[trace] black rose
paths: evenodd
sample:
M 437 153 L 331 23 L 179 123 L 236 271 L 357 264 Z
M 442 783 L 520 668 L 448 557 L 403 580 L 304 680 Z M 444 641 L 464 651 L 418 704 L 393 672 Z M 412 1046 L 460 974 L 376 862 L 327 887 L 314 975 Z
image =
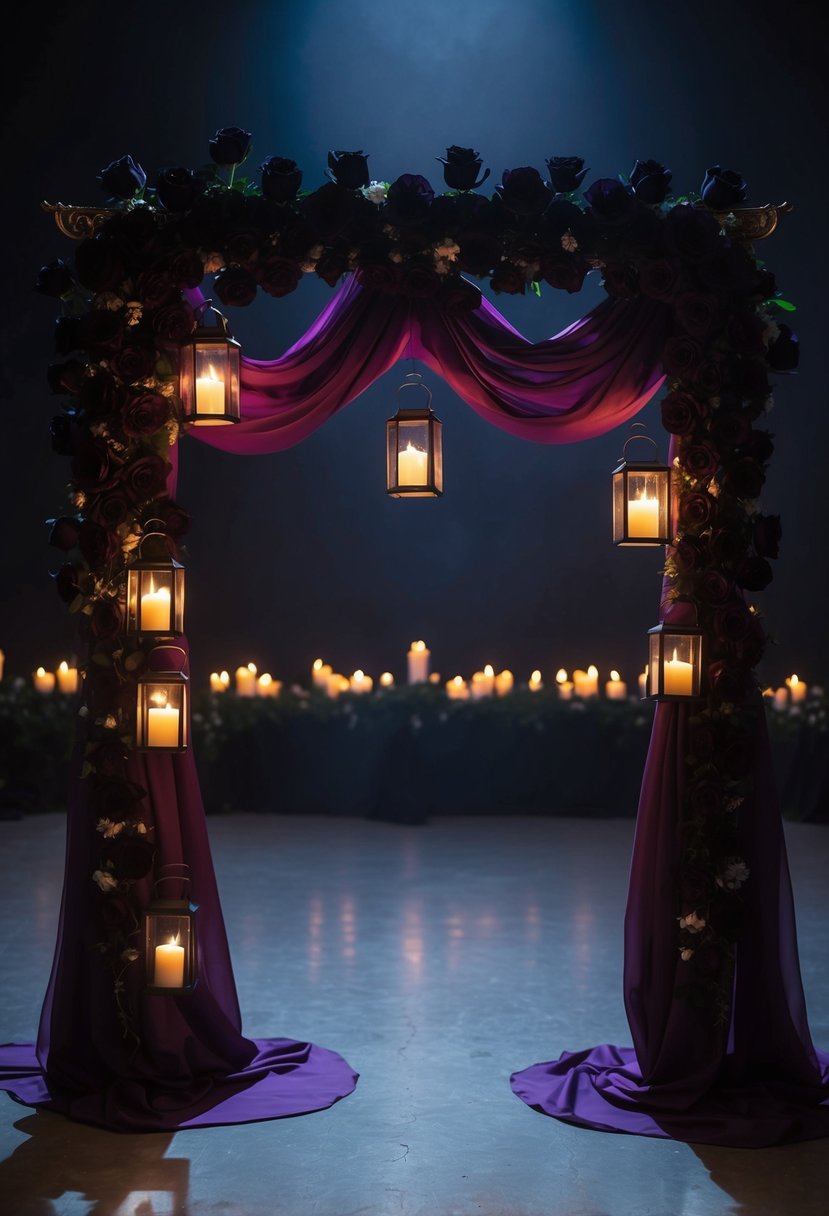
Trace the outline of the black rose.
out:
M 757 399 L 765 399 L 770 391 L 770 387 L 766 367 L 759 359 L 747 358 L 733 360 L 729 365 L 728 377 L 729 383 L 736 392 L 747 397 Z
M 480 277 L 488 275 L 501 258 L 501 242 L 495 234 L 485 231 L 461 232 L 458 239 L 460 250 L 457 263 L 460 269 L 470 274 Z
M 120 542 L 118 536 L 94 521 L 86 520 L 80 526 L 78 532 L 78 546 L 84 558 L 90 567 L 97 568 L 113 560 L 120 551 Z
M 515 214 L 523 216 L 535 216 L 544 212 L 552 200 L 552 192 L 542 179 L 538 171 L 534 167 L 527 166 L 503 171 L 501 186 L 497 186 L 495 192 L 503 205 Z
M 707 570 L 696 580 L 695 589 L 700 598 L 710 605 L 721 605 L 726 603 L 732 594 L 733 588 L 732 582 L 720 572 L 715 570 Z
M 247 268 L 237 265 L 232 265 L 224 268 L 214 278 L 214 291 L 222 304 L 232 307 L 242 307 L 250 305 L 256 297 L 257 289 L 257 282 L 254 276 Z
M 761 464 L 751 457 L 744 457 L 734 462 L 728 469 L 725 480 L 728 489 L 740 498 L 749 499 L 757 498 L 761 492 L 765 477 Z
M 66 517 L 60 517 L 53 522 L 49 537 L 49 544 L 67 553 L 78 545 L 80 523 L 77 519 Z
M 367 164 L 367 155 L 360 150 L 355 152 L 341 151 L 328 151 L 328 173 L 333 182 L 348 189 L 360 189 L 369 185 L 369 176 Z
M 661 404 L 662 423 L 666 430 L 673 434 L 680 435 L 688 435 L 692 434 L 704 416 L 703 409 L 698 400 L 691 394 L 681 390 L 676 390 L 667 394 Z
M 730 603 L 725 604 L 715 612 L 713 620 L 715 634 L 721 643 L 734 645 L 743 641 L 752 629 L 753 617 L 745 603 L 741 600 L 736 600 Z
M 360 266 L 358 277 L 361 284 L 368 289 L 394 293 L 399 289 L 400 273 L 398 268 L 395 264 L 388 262 L 368 262 Z
M 126 495 L 135 504 L 151 501 L 165 494 L 167 477 L 170 470 L 168 464 L 159 455 L 149 455 L 141 457 L 125 468 L 121 480 L 121 484 Z
M 607 226 L 619 225 L 631 218 L 636 206 L 636 200 L 631 190 L 616 179 L 597 179 L 583 195 L 597 221 L 602 225 Z
M 121 631 L 122 617 L 121 611 L 117 603 L 111 600 L 99 600 L 94 604 L 89 623 L 92 636 L 100 640 L 113 638 Z
M 711 521 L 715 514 L 716 508 L 716 500 L 706 493 L 699 491 L 686 491 L 681 496 L 679 502 L 679 519 L 685 526 L 703 526 Z
M 387 193 L 385 214 L 390 223 L 400 227 L 409 227 L 422 222 L 428 215 L 429 208 L 434 198 L 434 192 L 428 181 L 420 175 L 412 174 L 403 174 L 390 185 Z
M 731 452 L 744 446 L 749 437 L 751 428 L 748 418 L 744 413 L 733 411 L 718 411 L 711 420 L 710 427 L 710 432 L 720 449 L 724 452 Z
M 681 379 L 692 375 L 702 358 L 702 350 L 698 343 L 689 337 L 683 336 L 675 336 L 668 339 L 663 350 L 663 363 L 665 371 L 669 376 Z
M 770 460 L 774 450 L 774 444 L 771 434 L 764 430 L 752 429 L 745 445 L 746 454 L 762 464 L 766 464 Z
M 348 259 L 344 253 L 333 249 L 326 249 L 315 264 L 315 273 L 333 288 L 340 279 L 348 270 Z
M 553 191 L 557 194 L 565 194 L 577 191 L 589 169 L 585 167 L 583 158 L 575 157 L 551 157 L 546 160 L 549 177 L 549 183 Z
M 272 156 L 260 165 L 262 194 L 267 199 L 280 204 L 292 201 L 296 196 L 301 185 L 303 173 L 294 160 L 277 156 Z
M 208 145 L 211 158 L 215 163 L 221 166 L 233 166 L 242 163 L 248 154 L 251 142 L 251 133 L 236 127 L 228 127 L 218 130 Z
M 697 263 L 715 250 L 719 241 L 719 226 L 715 218 L 704 211 L 685 204 L 679 204 L 668 212 L 665 221 L 669 243 L 680 257 L 689 262 Z
M 652 298 L 663 300 L 671 300 L 682 287 L 682 278 L 680 268 L 677 262 L 668 258 L 655 258 L 645 261 L 639 268 L 639 282 L 642 293 Z
M 70 292 L 74 286 L 74 281 L 71 273 L 65 262 L 61 259 L 57 259 L 40 268 L 35 285 L 35 291 L 53 298 L 60 298 Z
M 154 313 L 152 319 L 152 326 L 153 332 L 159 345 L 168 349 L 178 348 L 193 331 L 195 320 L 195 315 L 191 306 L 183 300 L 178 300 L 163 307 Z
M 129 899 L 123 894 L 115 892 L 107 892 L 105 898 L 101 900 L 100 905 L 101 918 L 106 929 L 112 932 L 128 934 L 140 924 L 138 914 Z
M 131 782 L 119 777 L 103 777 L 96 775 L 92 785 L 90 799 L 92 812 L 98 817 L 106 818 L 117 822 L 130 817 L 144 794 L 143 790 Z
M 691 730 L 691 750 L 695 759 L 700 762 L 709 761 L 712 757 L 717 745 L 716 733 L 708 723 L 698 723 Z
M 695 389 L 704 397 L 708 398 L 716 396 L 720 393 L 723 381 L 723 363 L 721 357 L 716 353 L 702 359 L 693 372 L 693 380 Z
M 313 245 L 318 244 L 318 235 L 312 226 L 304 220 L 297 217 L 281 231 L 276 251 L 283 256 L 298 261 L 305 261 Z M 347 223 L 355 204 L 354 196 L 342 189 L 332 186 L 322 188 L 336 192 L 338 188 L 344 204 L 343 215 Z
M 302 210 L 314 236 L 326 242 L 339 235 L 347 228 L 353 212 L 354 197 L 350 190 L 342 185 L 331 182 L 320 187 L 302 201 Z
M 776 515 L 759 515 L 755 517 L 753 529 L 753 542 L 756 553 L 759 557 L 776 559 L 779 555 L 779 549 L 782 532 L 780 517 Z
M 682 448 L 681 463 L 688 473 L 697 480 L 707 480 L 711 478 L 718 468 L 719 458 L 716 448 L 709 441 L 703 440 Z
M 734 566 L 741 561 L 745 554 L 745 542 L 740 534 L 728 528 L 721 528 L 713 531 L 709 539 L 709 545 L 712 557 L 719 563 L 728 567 Z
M 116 240 L 105 236 L 98 236 L 81 242 L 75 252 L 75 267 L 78 278 L 82 285 L 92 292 L 98 293 L 113 290 L 119 287 L 126 274 L 121 251 Z
M 146 175 L 142 167 L 130 155 L 126 155 L 106 166 L 97 176 L 97 180 L 103 188 L 112 196 L 123 199 L 132 199 L 136 193 L 143 190 L 146 183 Z
M 159 203 L 168 211 L 181 212 L 189 210 L 197 200 L 202 192 L 202 184 L 190 170 L 184 167 L 169 167 L 160 171 L 156 186 L 156 192 Z
M 468 191 L 480 187 L 490 175 L 490 169 L 486 169 L 480 179 L 476 180 L 482 165 L 482 159 L 474 149 L 453 145 L 447 148 L 446 158 L 440 157 L 435 158 L 444 166 L 443 170 L 445 183 L 450 190 Z
M 109 357 L 121 344 L 124 334 L 124 319 L 120 313 L 104 309 L 94 309 L 79 318 L 80 346 L 96 355 Z
M 719 293 L 746 293 L 750 292 L 754 274 L 754 263 L 741 245 L 734 243 L 724 243 L 720 241 L 717 248 L 699 262 L 695 269 L 695 273 L 704 284 Z
M 709 686 L 716 696 L 722 701 L 738 703 L 743 699 L 747 691 L 747 674 L 743 667 L 735 663 L 719 660 L 710 664 L 708 671 Z
M 204 266 L 201 258 L 196 250 L 186 249 L 178 252 L 170 260 L 169 268 L 172 279 L 177 287 L 192 289 L 200 285 L 204 276 Z
M 718 324 L 720 311 L 718 299 L 709 293 L 689 292 L 681 295 L 677 298 L 674 305 L 676 319 L 681 328 L 697 340 L 706 338 Z
M 224 243 L 224 250 L 228 264 L 250 265 L 257 260 L 259 254 L 261 239 L 258 232 L 249 228 L 242 228 L 230 232 Z
M 766 361 L 770 369 L 776 372 L 791 372 L 797 368 L 799 361 L 799 342 L 797 337 L 786 324 L 778 324 L 779 334 L 766 350 Z
M 687 573 L 694 571 L 702 559 L 702 553 L 700 543 L 695 537 L 686 536 L 677 542 L 671 551 L 674 561 L 680 571 Z
M 571 294 L 575 293 L 581 290 L 585 279 L 591 268 L 590 264 L 583 258 L 577 255 L 562 253 L 562 257 L 553 257 L 542 260 L 541 273 L 546 282 L 555 288 L 564 290 Z
M 156 433 L 162 427 L 169 417 L 170 407 L 169 400 L 159 393 L 147 390 L 135 393 L 130 396 L 121 411 L 121 425 L 125 435 L 130 438 L 138 438 Z
M 154 370 L 156 358 L 156 354 L 152 346 L 135 343 L 126 343 L 110 358 L 110 370 L 122 383 L 131 383 L 148 378 Z
M 132 510 L 132 506 L 123 493 L 116 488 L 99 495 L 91 500 L 86 506 L 85 510 L 86 516 L 107 530 L 114 530 L 126 521 Z
M 86 376 L 81 385 L 78 397 L 79 404 L 87 422 L 92 423 L 106 419 L 106 417 L 119 409 L 124 397 L 124 391 L 114 378 L 102 370 L 95 369 L 93 374 Z
M 149 309 L 158 308 L 178 294 L 177 288 L 170 270 L 166 264 L 160 263 L 150 267 L 139 275 L 136 285 L 136 294 L 139 300 Z
M 73 394 L 78 392 L 85 376 L 86 364 L 77 359 L 71 359 L 63 363 L 50 365 L 47 370 L 47 380 L 52 394 Z
M 78 487 L 86 492 L 97 492 L 114 484 L 121 467 L 114 460 L 106 445 L 88 435 L 79 442 L 71 462 L 71 475 Z
M 669 192 L 672 173 L 661 164 L 653 160 L 647 160 L 642 162 L 637 160 L 630 175 L 629 183 L 636 197 L 642 202 L 651 205 L 662 203 Z
M 508 261 L 504 261 L 497 266 L 489 284 L 495 292 L 509 294 L 524 294 L 526 290 L 526 283 L 523 271 L 512 263 Z
M 773 579 L 773 570 L 765 558 L 758 556 L 752 556 L 745 559 L 740 565 L 735 576 L 740 586 L 749 591 L 762 591 Z
M 295 290 L 302 276 L 302 271 L 299 265 L 293 260 L 278 255 L 274 255 L 264 260 L 258 271 L 259 283 L 265 292 L 275 298 L 282 298 Z
M 727 338 L 732 348 L 741 355 L 762 355 L 765 349 L 764 340 L 764 328 L 763 323 L 757 315 L 752 313 L 738 313 L 732 315 L 729 319 L 727 327 Z
M 78 579 L 80 571 L 72 563 L 64 563 L 54 576 L 56 589 L 61 600 L 65 603 L 70 604 L 75 600 L 79 593 Z
M 718 164 L 707 169 L 700 190 L 701 199 L 705 205 L 715 210 L 722 210 L 739 204 L 745 200 L 747 192 L 746 183 L 737 171 L 723 169 Z
M 152 507 L 153 517 L 158 519 L 163 523 L 165 532 L 174 540 L 178 540 L 188 532 L 191 521 L 190 514 L 170 498 L 160 502 L 155 502 Z

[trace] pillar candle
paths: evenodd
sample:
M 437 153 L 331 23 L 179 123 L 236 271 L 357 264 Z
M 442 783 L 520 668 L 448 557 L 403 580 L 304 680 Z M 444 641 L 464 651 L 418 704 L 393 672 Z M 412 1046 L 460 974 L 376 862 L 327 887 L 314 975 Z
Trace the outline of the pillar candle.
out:
M 213 414 L 220 415 L 225 413 L 225 386 L 223 381 L 217 377 L 214 368 L 210 367 L 208 376 L 196 378 L 196 404 L 197 412 L 201 414 Z
M 240 666 L 236 669 L 235 676 L 236 693 L 240 696 L 254 696 L 256 692 L 256 682 L 257 668 L 255 664 L 250 663 L 245 667 Z
M 313 686 L 323 690 L 327 690 L 329 677 L 332 675 L 332 668 L 330 664 L 325 664 L 321 658 L 317 658 L 312 665 L 312 678 Z
M 684 696 L 691 696 L 693 692 L 693 663 L 685 662 L 677 659 L 677 652 L 674 650 L 672 659 L 663 661 L 663 686 L 665 695 Z
M 540 670 L 536 669 L 531 674 L 528 685 L 529 690 L 533 692 L 539 691 L 543 687 L 542 682 L 542 678 Z
M 148 711 L 147 738 L 147 745 L 152 748 L 179 748 L 179 709 L 171 705 L 150 707 Z
M 169 633 L 171 626 L 171 595 L 169 587 L 162 587 L 157 590 L 153 590 L 152 581 L 150 591 L 141 597 L 141 603 L 140 618 L 142 631 L 162 633 Z
M 223 671 L 219 673 L 214 672 L 210 674 L 210 688 L 212 692 L 225 692 L 228 688 L 230 679 L 228 671 Z
M 348 691 L 350 687 L 350 683 L 348 679 L 340 673 L 332 673 L 329 678 L 326 691 L 328 696 L 335 699 L 344 691 Z
M 513 674 L 510 670 L 506 669 L 494 677 L 494 688 L 497 695 L 502 696 L 512 692 L 514 685 L 514 678 Z
M 659 535 L 659 506 L 657 498 L 647 498 L 643 495 L 628 501 L 628 536 L 632 538 L 640 538 L 655 537 Z
M 639 674 L 638 679 L 639 695 L 641 699 L 645 699 L 647 695 L 648 669 L 647 664 L 642 673 Z
M 425 682 L 428 680 L 430 653 L 423 641 L 413 641 L 407 654 L 408 680 L 410 684 Z
M 73 694 L 77 692 L 78 688 L 78 671 L 76 667 L 70 667 L 65 660 L 60 663 L 56 674 L 58 687 L 61 692 L 67 694 Z
M 563 700 L 572 700 L 574 689 L 574 683 L 568 679 L 568 672 L 564 669 L 559 669 L 556 675 L 556 680 L 559 698 Z
M 33 679 L 35 688 L 38 692 L 46 694 L 52 693 L 55 687 L 55 674 L 51 672 L 46 672 L 43 667 L 39 667 L 34 674 Z
M 372 678 L 366 675 L 362 670 L 358 669 L 353 674 L 349 682 L 350 689 L 352 692 L 360 694 L 370 692 L 373 686 L 373 682 Z
M 258 677 L 256 685 L 256 694 L 261 697 L 274 697 L 278 695 L 282 685 L 280 681 L 276 681 L 269 673 L 264 673 Z
M 168 943 L 156 946 L 155 953 L 154 983 L 156 987 L 175 988 L 183 987 L 184 977 L 185 949 L 172 940 Z
M 460 700 L 468 700 L 470 695 L 469 687 L 465 680 L 458 674 L 455 677 L 446 682 L 445 689 L 449 699 Z
M 574 689 L 576 697 L 585 698 L 589 698 L 598 695 L 598 670 L 593 664 L 585 672 L 580 669 L 576 669 L 573 674 Z
M 398 486 L 419 486 L 427 484 L 428 464 L 428 453 L 408 443 L 406 448 L 398 452 Z
M 0 680 L 2 680 L 3 676 L 5 656 L 1 648 L 0 650 Z
M 776 689 L 773 694 L 773 702 L 775 709 L 783 711 L 788 707 L 789 697 L 789 690 L 784 686 Z
M 785 679 L 785 684 L 789 691 L 790 697 L 790 704 L 795 705 L 804 701 L 807 693 L 807 685 L 795 674 Z
M 605 685 L 605 694 L 608 699 L 617 700 L 624 700 L 627 696 L 627 686 L 625 682 L 621 680 L 619 673 L 615 670 L 610 672 L 610 678 Z
M 394 678 L 392 672 L 383 672 L 379 678 L 379 683 L 381 687 L 388 688 L 393 687 L 394 683 Z

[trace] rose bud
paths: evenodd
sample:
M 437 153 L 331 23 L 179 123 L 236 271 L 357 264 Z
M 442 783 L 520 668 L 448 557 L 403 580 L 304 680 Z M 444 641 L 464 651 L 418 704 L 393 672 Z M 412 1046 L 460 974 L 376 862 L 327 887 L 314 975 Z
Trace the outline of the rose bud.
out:
M 629 184 L 637 198 L 642 202 L 653 205 L 663 202 L 669 192 L 672 173 L 661 164 L 653 160 L 648 160 L 641 162 L 637 160 L 630 175 Z
M 234 166 L 242 163 L 250 150 L 251 134 L 237 127 L 229 127 L 218 130 L 208 145 L 211 158 L 215 163 L 221 166 Z
M 584 198 L 597 220 L 601 223 L 607 225 L 623 224 L 633 213 L 635 206 L 635 197 L 630 189 L 615 179 L 598 179 L 584 194 Z
M 584 167 L 584 159 L 577 157 L 553 157 L 547 159 L 546 163 L 550 178 L 549 183 L 553 191 L 557 194 L 565 194 L 574 192 L 578 189 L 589 170 Z
M 386 211 L 388 219 L 394 224 L 405 227 L 415 225 L 427 217 L 429 208 L 434 198 L 434 193 L 428 181 L 420 175 L 403 174 L 390 185 L 387 196 Z
M 707 169 L 700 191 L 702 202 L 707 206 L 715 210 L 722 210 L 739 204 L 744 201 L 747 193 L 747 185 L 739 173 L 735 171 L 722 169 L 719 164 Z
M 296 196 L 302 181 L 302 171 L 293 160 L 273 155 L 260 165 L 262 194 L 267 199 L 280 204 L 292 201 Z
M 129 154 L 117 160 L 112 162 L 99 172 L 96 179 L 109 194 L 117 198 L 126 199 L 132 199 L 139 191 L 143 190 L 146 183 L 146 175 L 142 167 Z
M 42 294 L 55 298 L 61 298 L 70 292 L 75 284 L 70 271 L 61 258 L 41 267 L 35 286 L 35 290 Z
M 503 172 L 501 185 L 496 187 L 496 193 L 504 206 L 518 215 L 527 216 L 538 215 L 545 211 L 552 199 L 550 188 L 544 183 L 536 168 L 525 166 Z
M 201 185 L 192 172 L 184 167 L 171 167 L 160 171 L 156 187 L 156 194 L 159 202 L 167 211 L 182 212 L 191 208 L 201 192 Z
M 369 185 L 369 175 L 367 165 L 367 155 L 360 150 L 352 152 L 344 151 L 328 151 L 328 173 L 334 183 L 350 189 L 360 189 Z
M 487 167 L 480 180 L 476 180 L 483 163 L 477 151 L 470 148 L 463 148 L 456 145 L 447 148 L 446 158 L 440 157 L 435 158 L 444 166 L 444 179 L 448 188 L 452 190 L 467 191 L 480 187 L 490 175 L 490 171 Z

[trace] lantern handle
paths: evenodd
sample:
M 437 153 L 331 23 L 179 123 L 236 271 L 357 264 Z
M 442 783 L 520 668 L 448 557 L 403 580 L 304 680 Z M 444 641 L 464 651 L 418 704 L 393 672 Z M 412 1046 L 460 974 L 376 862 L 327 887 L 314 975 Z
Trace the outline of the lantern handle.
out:
M 189 873 L 191 867 L 186 863 L 169 863 L 160 867 L 158 875 L 153 882 L 154 891 L 157 892 L 160 884 L 164 882 L 174 881 L 187 884 L 189 890 L 192 886 L 192 880 Z M 177 871 L 186 870 L 188 873 L 175 873 L 163 874 L 164 870 Z
M 169 539 L 169 534 L 166 532 L 155 530 L 143 532 L 142 537 L 137 546 L 137 550 L 140 556 L 145 541 L 152 537 L 159 537 L 165 540 Z M 152 520 L 147 522 L 164 522 L 162 521 L 156 521 Z
M 622 459 L 626 459 L 627 448 L 630 443 L 637 440 L 643 440 L 650 443 L 653 447 L 657 462 L 659 457 L 659 450 L 655 440 L 650 436 L 646 434 L 634 434 L 627 439 L 623 446 L 622 453 Z M 644 425 L 642 424 L 634 424 L 637 425 Z
M 405 381 L 400 385 L 396 391 L 396 398 L 404 389 L 411 388 L 421 388 L 428 394 L 428 403 L 427 408 L 431 408 L 431 404 L 433 395 L 429 387 L 422 382 L 422 378 L 420 374 L 415 372 L 406 373 Z
M 204 327 L 205 315 L 207 312 L 211 312 L 218 318 L 219 323 L 215 328 L 227 336 L 230 336 L 229 323 L 227 319 L 213 304 L 212 300 L 207 298 L 202 303 L 195 306 L 194 311 L 197 317 L 198 324 Z

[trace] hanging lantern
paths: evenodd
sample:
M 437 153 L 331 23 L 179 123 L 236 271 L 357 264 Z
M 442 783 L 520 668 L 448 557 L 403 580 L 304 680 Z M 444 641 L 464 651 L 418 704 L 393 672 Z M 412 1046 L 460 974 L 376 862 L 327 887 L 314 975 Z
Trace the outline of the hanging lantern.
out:
M 703 633 L 697 625 L 682 625 L 663 622 L 648 631 L 649 641 L 649 656 L 646 685 L 646 699 L 657 701 L 685 701 L 702 696 Z
M 127 592 L 126 633 L 134 635 L 175 636 L 183 633 L 184 589 L 184 568 L 168 554 L 165 532 L 145 532 L 137 550 L 138 558 L 127 570 Z
M 644 434 L 635 434 L 625 442 L 621 462 L 612 474 L 613 497 L 613 543 L 618 546 L 648 546 L 665 545 L 671 543 L 671 467 L 659 463 L 657 446 L 653 439 Z M 653 446 L 655 459 L 651 461 L 628 461 L 625 454 L 628 446 L 633 440 L 645 440 Z
M 240 346 L 230 335 L 226 318 L 211 307 L 208 300 L 205 308 L 215 314 L 218 322 L 212 326 L 199 324 L 180 349 L 179 392 L 185 422 L 194 425 L 222 425 L 240 422 Z
M 443 492 L 442 424 L 431 410 L 432 394 L 417 373 L 410 373 L 397 391 L 397 396 L 406 388 L 422 388 L 429 396 L 425 407 L 408 409 L 398 408 L 397 414 L 386 422 L 387 449 L 387 493 L 394 497 L 440 497 Z
M 185 897 L 175 898 L 159 892 L 162 886 L 169 892 L 171 883 L 182 891 L 189 889 L 190 882 L 187 865 L 164 866 L 154 885 L 154 897 L 143 914 L 146 991 L 153 994 L 180 995 L 192 993 L 197 981 L 197 959 L 195 921 L 197 906 Z
M 149 670 L 138 677 L 135 734 L 135 750 L 155 752 L 184 752 L 188 744 L 188 679 L 180 667 L 171 669 Z M 177 646 L 158 646 L 150 653 L 176 651 L 186 658 L 185 650 Z

